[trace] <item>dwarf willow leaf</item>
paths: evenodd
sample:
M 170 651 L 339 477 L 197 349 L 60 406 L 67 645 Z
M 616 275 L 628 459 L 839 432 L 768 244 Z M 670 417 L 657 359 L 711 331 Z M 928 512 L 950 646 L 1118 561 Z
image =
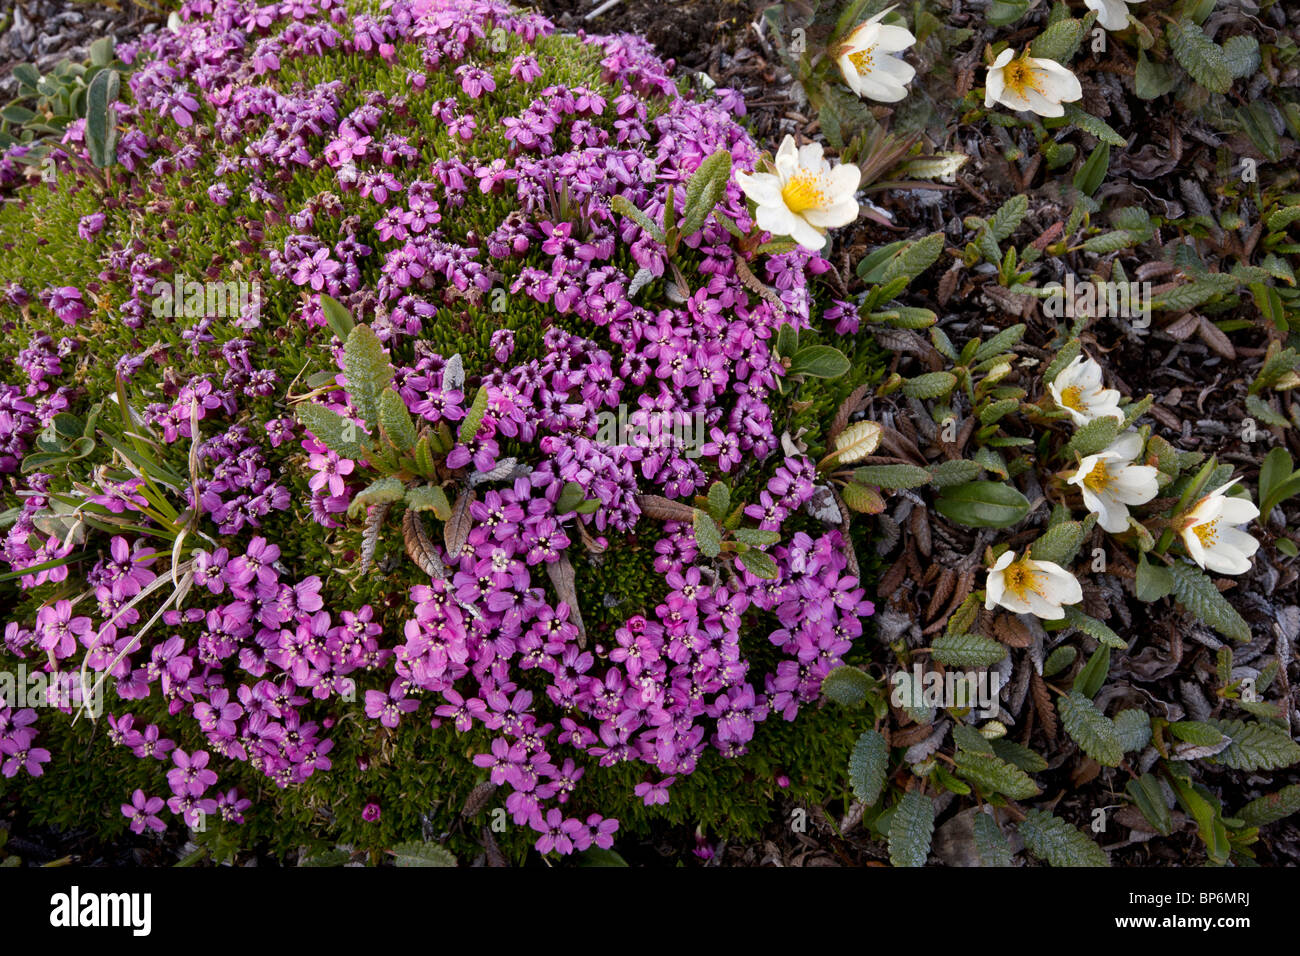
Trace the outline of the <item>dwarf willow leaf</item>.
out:
M 350 332 L 345 343 L 344 367 L 348 382 L 348 389 L 354 407 L 363 420 L 372 425 L 378 421 L 380 394 L 389 387 L 392 380 L 392 373 L 387 356 L 378 338 L 368 325 L 356 325 Z
M 854 472 L 854 481 L 866 485 L 872 485 L 890 489 L 907 489 L 929 484 L 932 477 L 928 470 L 915 465 L 901 464 L 878 465 L 858 467 Z
M 821 692 L 830 699 L 844 706 L 855 706 L 865 701 L 875 683 L 872 678 L 860 669 L 849 665 L 842 665 L 831 670 L 822 681 Z
M 1171 812 L 1165 801 L 1164 793 L 1159 781 L 1154 775 L 1147 773 L 1128 782 L 1125 791 L 1146 820 L 1156 832 L 1166 836 L 1171 834 L 1173 828 Z
M 717 524 L 705 511 L 697 509 L 694 513 L 693 526 L 696 545 L 701 554 L 708 558 L 716 557 L 721 551 L 721 535 Z
M 120 74 L 114 69 L 102 69 L 90 82 L 86 95 L 85 140 L 92 163 L 98 168 L 106 168 L 116 163 L 116 146 L 118 137 L 116 112 L 113 105 L 118 97 L 120 86 Z
M 738 559 L 747 571 L 757 577 L 767 580 L 774 580 L 779 576 L 779 570 L 774 559 L 761 550 L 751 549 L 738 554 Z
M 935 502 L 935 509 L 949 520 L 968 526 L 1002 528 L 1011 526 L 1023 519 L 1029 513 L 1029 501 L 1019 491 L 1005 483 L 989 481 L 973 481 L 945 488 Z
M 327 294 L 321 293 L 320 298 L 320 304 L 328 326 L 341 342 L 346 342 L 355 325 L 350 313 L 338 300 Z

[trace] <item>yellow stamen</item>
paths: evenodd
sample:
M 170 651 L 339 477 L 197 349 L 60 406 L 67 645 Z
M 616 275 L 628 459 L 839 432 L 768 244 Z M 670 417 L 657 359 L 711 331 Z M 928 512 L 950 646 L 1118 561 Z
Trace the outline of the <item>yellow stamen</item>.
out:
M 1022 601 L 1026 600 L 1026 594 L 1030 591 L 1041 595 L 1042 591 L 1038 579 L 1040 574 L 1028 565 L 1028 558 L 1011 563 L 1004 571 L 1004 583 L 1007 589 L 1013 593 Z
M 1025 98 L 1026 90 L 1031 90 L 1043 94 L 1040 77 L 1043 72 L 1028 63 L 1027 54 L 1019 59 L 1011 61 L 1004 69 L 1003 76 L 1005 86 L 1021 98 Z
M 1192 530 L 1200 540 L 1202 545 L 1208 549 L 1213 548 L 1217 542 L 1218 535 L 1217 526 L 1220 520 L 1216 518 L 1210 521 L 1193 526 Z
M 820 178 L 817 174 L 809 171 L 799 171 L 787 182 L 782 191 L 782 199 L 791 212 L 798 214 L 810 209 L 825 206 L 826 202 Z
M 1083 411 L 1082 391 L 1079 386 L 1070 386 L 1061 390 L 1060 395 L 1060 404 L 1065 407 L 1077 411 Z
M 850 54 L 849 59 L 859 74 L 864 74 L 870 72 L 873 67 L 873 61 L 874 45 L 864 50 Z
M 1092 469 L 1083 479 L 1084 486 L 1095 493 L 1101 493 L 1112 481 L 1106 460 L 1100 458 Z

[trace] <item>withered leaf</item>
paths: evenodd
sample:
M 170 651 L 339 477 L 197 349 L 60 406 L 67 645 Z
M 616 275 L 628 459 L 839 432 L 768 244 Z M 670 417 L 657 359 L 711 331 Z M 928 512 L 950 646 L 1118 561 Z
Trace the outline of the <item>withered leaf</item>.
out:
M 382 502 L 372 506 L 369 510 L 364 524 L 361 557 L 360 571 L 363 575 L 369 571 L 373 564 L 379 536 L 383 523 L 390 508 L 390 503 Z
M 687 504 L 656 495 L 638 495 L 635 500 L 641 511 L 652 519 L 663 521 L 686 522 L 693 522 L 695 509 Z
M 571 620 L 577 628 L 579 648 L 585 648 L 587 642 L 585 628 L 581 617 L 576 590 L 574 569 L 566 553 L 562 552 L 557 561 L 547 563 L 546 569 L 559 598 L 569 606 Z
M 1040 675 L 1034 673 L 1031 679 L 1031 692 L 1036 712 L 1045 732 L 1049 738 L 1056 739 L 1058 728 L 1058 720 L 1048 687 Z
M 1200 316 L 1198 332 L 1201 338 L 1210 349 L 1227 360 L 1231 361 L 1236 359 L 1236 351 L 1228 336 L 1219 328 L 1203 316 Z
M 453 560 L 459 557 L 470 532 L 472 521 L 469 511 L 469 505 L 475 498 L 473 492 L 465 491 L 460 494 L 454 503 L 451 516 L 444 526 L 444 541 L 448 556 Z
M 418 567 L 432 578 L 445 579 L 447 574 L 444 564 L 436 553 L 434 544 L 417 512 L 408 508 L 404 513 L 402 521 L 404 543 L 407 554 Z
M 487 805 L 498 786 L 488 781 L 484 781 L 473 788 L 467 797 L 460 814 L 462 818 L 470 818 L 475 816 Z
M 858 387 L 842 402 L 837 411 L 827 435 L 828 442 L 833 443 L 835 439 L 846 427 L 851 416 L 862 409 L 865 403 L 865 399 L 871 389 L 870 384 L 863 384 Z
M 1028 647 L 1032 642 L 1032 636 L 1022 621 L 1017 617 L 1007 614 L 999 614 L 994 619 L 993 628 L 995 636 L 1005 645 L 1016 648 Z

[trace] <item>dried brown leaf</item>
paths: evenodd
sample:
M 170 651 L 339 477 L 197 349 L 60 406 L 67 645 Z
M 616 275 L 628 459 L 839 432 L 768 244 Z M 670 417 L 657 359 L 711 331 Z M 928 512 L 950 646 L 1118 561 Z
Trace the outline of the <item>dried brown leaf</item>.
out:
M 560 600 L 568 605 L 571 619 L 578 631 L 578 643 L 580 648 L 585 648 L 587 642 L 585 629 L 580 613 L 576 591 L 575 572 L 566 552 L 561 552 L 557 560 L 546 564 L 547 572 Z
M 687 504 L 656 495 L 638 495 L 635 500 L 642 513 L 655 520 L 692 523 L 694 519 L 695 509 Z
M 425 573 L 436 579 L 446 579 L 447 573 L 446 568 L 436 552 L 434 544 L 417 512 L 409 508 L 404 512 L 402 522 L 403 536 L 406 552 L 413 562 Z
M 456 498 L 450 519 L 444 524 L 444 540 L 448 557 L 453 560 L 458 558 L 468 537 L 472 524 L 469 506 L 475 498 L 473 491 L 464 491 Z

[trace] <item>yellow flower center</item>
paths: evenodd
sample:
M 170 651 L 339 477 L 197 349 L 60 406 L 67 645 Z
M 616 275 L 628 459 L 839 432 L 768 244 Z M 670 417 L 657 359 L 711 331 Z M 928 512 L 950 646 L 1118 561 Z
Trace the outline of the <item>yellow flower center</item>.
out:
M 810 209 L 826 206 L 826 199 L 821 180 L 817 174 L 809 171 L 798 171 L 785 185 L 782 190 L 782 199 L 791 212 L 798 214 Z
M 849 59 L 859 74 L 864 74 L 870 72 L 873 67 L 873 63 L 874 45 L 866 49 L 850 54 Z
M 1028 557 L 1009 565 L 1003 572 L 1005 587 L 1023 601 L 1026 597 L 1027 592 L 1032 591 L 1041 595 L 1042 591 L 1039 585 L 1039 574 L 1028 565 Z
M 1112 480 L 1106 460 L 1100 458 L 1083 480 L 1084 486 L 1095 493 L 1102 493 Z
M 1200 541 L 1203 547 L 1211 549 L 1216 545 L 1218 537 L 1218 532 L 1217 527 L 1220 519 L 1216 518 L 1211 521 L 1196 525 L 1192 529 Z
M 1042 72 L 1028 63 L 1027 55 L 1007 64 L 1003 72 L 1005 86 L 1021 98 L 1025 98 L 1026 90 L 1033 90 L 1041 94 L 1044 92 L 1040 84 L 1040 76 Z
M 1070 386 L 1060 391 L 1060 404 L 1065 407 L 1077 411 L 1083 411 L 1082 391 L 1079 386 Z

